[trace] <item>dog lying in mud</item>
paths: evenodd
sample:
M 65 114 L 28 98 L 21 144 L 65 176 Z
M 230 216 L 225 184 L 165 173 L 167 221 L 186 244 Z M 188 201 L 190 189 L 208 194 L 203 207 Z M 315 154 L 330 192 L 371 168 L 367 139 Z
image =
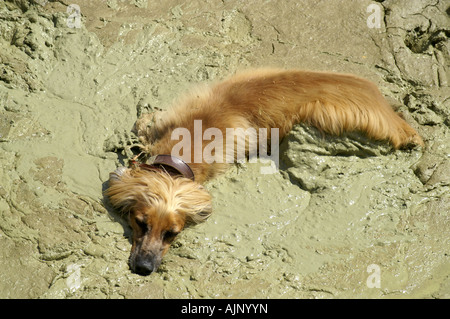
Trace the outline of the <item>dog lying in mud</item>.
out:
M 256 156 L 258 143 L 249 143 L 252 139 L 272 141 L 272 129 L 276 128 L 279 140 L 286 135 L 294 124 L 302 122 L 314 126 L 323 133 L 339 135 L 345 132 L 359 131 L 376 140 L 387 140 L 396 149 L 425 145 L 419 134 L 393 110 L 373 82 L 352 75 L 294 70 L 261 69 L 239 73 L 217 84 L 194 91 L 166 112 L 157 112 L 143 115 L 135 124 L 135 132 L 139 137 L 142 154 L 130 162 L 130 168 L 120 167 L 110 175 L 109 186 L 105 193 L 114 208 L 127 214 L 133 232 L 131 253 L 129 263 L 132 271 L 142 275 L 148 275 L 157 270 L 164 255 L 175 238 L 187 225 L 199 223 L 207 219 L 212 212 L 211 197 L 201 184 L 226 170 L 231 163 L 239 159 L 236 146 L 240 143 L 245 145 L 245 156 Z M 234 135 L 231 139 L 226 136 L 227 129 L 234 129 Z M 180 145 L 181 133 L 186 133 L 184 143 Z

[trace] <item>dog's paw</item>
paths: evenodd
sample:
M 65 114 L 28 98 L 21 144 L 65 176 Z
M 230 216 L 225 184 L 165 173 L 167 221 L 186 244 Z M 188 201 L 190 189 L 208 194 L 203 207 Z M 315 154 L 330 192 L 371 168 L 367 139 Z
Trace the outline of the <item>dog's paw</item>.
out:
M 161 121 L 164 113 L 164 111 L 155 108 L 155 110 L 151 112 L 140 115 L 134 126 L 133 131 L 139 136 L 143 134 L 156 123 Z
M 106 139 L 104 143 L 104 152 L 119 152 L 123 155 L 129 158 L 133 157 L 134 155 L 133 149 L 140 149 L 141 145 L 136 135 L 130 132 L 124 131 L 115 130 L 113 135 Z

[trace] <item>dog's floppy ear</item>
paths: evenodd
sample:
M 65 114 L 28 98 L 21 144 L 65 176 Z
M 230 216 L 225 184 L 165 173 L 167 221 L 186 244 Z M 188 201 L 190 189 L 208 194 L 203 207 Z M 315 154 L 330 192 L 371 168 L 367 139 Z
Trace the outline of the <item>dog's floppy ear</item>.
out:
M 113 207 L 123 212 L 127 212 L 137 203 L 137 199 L 129 184 L 128 180 L 130 179 L 129 169 L 125 167 L 118 167 L 114 172 L 110 173 L 109 185 L 108 189 L 103 194 L 108 197 L 110 202 Z
M 211 196 L 201 185 L 187 178 L 174 178 L 165 173 L 154 172 L 150 174 L 147 172 L 135 171 L 122 167 L 110 174 L 109 187 L 105 193 L 113 207 L 125 213 L 131 211 L 132 208 L 140 203 L 150 205 L 157 203 L 163 204 L 166 210 L 177 212 L 184 215 L 185 219 L 188 224 L 196 224 L 204 221 L 209 217 L 212 212 Z
M 203 186 L 189 180 L 183 187 L 178 188 L 178 193 L 176 197 L 178 206 L 178 211 L 185 214 L 187 224 L 197 224 L 203 222 L 208 219 L 212 212 L 212 206 L 211 197 L 209 193 L 205 190 Z
M 156 141 L 160 137 L 161 133 L 160 131 L 167 128 L 163 121 L 165 112 L 161 110 L 157 109 L 150 113 L 146 113 L 141 115 L 140 117 L 135 123 L 131 131 L 138 136 L 143 145 L 147 145 L 152 143 Z

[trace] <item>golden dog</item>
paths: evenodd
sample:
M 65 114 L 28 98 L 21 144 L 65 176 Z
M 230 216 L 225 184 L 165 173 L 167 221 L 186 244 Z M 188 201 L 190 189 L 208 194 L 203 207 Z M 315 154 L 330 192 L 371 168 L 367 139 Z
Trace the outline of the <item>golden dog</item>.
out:
M 231 162 L 223 160 L 227 155 L 224 149 L 209 150 L 209 157 L 203 154 L 211 139 L 202 141 L 200 147 L 194 145 L 195 121 L 202 120 L 201 136 L 210 128 L 215 128 L 223 132 L 228 128 L 242 128 L 241 133 L 249 128 L 264 129 L 278 128 L 279 138 L 285 136 L 296 123 L 303 122 L 314 126 L 324 133 L 339 135 L 345 132 L 358 131 L 365 133 L 369 138 L 389 141 L 395 149 L 424 144 L 417 132 L 411 127 L 393 110 L 375 85 L 369 81 L 352 75 L 309 71 L 264 69 L 244 72 L 233 76 L 220 83 L 193 92 L 164 114 L 159 112 L 144 115 L 136 123 L 135 130 L 140 140 L 145 161 L 151 156 L 160 155 L 149 164 L 133 161 L 129 168 L 120 168 L 110 175 L 109 187 L 105 193 L 115 208 L 128 214 L 130 225 L 133 231 L 132 248 L 129 262 L 131 270 L 139 274 L 146 275 L 156 271 L 175 236 L 187 225 L 202 222 L 210 216 L 212 210 L 210 194 L 200 185 L 225 170 Z M 189 149 L 184 149 L 184 161 L 170 155 L 179 142 L 172 133 L 178 128 L 183 128 L 192 134 L 188 145 Z M 258 138 L 269 139 L 270 133 L 265 136 L 256 133 Z M 223 137 L 224 146 L 229 146 L 230 142 Z M 244 139 L 248 141 L 249 136 L 236 136 Z M 246 155 L 252 152 L 246 145 Z M 231 143 L 237 143 L 234 138 Z

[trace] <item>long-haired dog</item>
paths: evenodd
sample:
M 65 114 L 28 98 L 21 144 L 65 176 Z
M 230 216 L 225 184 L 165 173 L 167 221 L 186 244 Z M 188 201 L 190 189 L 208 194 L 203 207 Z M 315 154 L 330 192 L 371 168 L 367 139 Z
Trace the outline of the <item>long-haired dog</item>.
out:
M 201 136 L 211 127 L 225 132 L 227 128 L 243 128 L 241 132 L 250 128 L 279 129 L 279 138 L 285 136 L 296 123 L 303 122 L 314 126 L 324 133 L 339 135 L 345 132 L 360 131 L 372 139 L 389 141 L 395 149 L 424 144 L 419 134 L 393 110 L 373 82 L 352 75 L 309 71 L 264 69 L 244 72 L 233 76 L 217 84 L 195 91 L 180 101 L 169 111 L 146 114 L 136 122 L 135 131 L 140 139 L 145 161 L 153 156 L 153 163 L 132 161 L 129 168 L 122 167 L 110 174 L 109 187 L 105 193 L 114 207 L 120 211 L 128 214 L 129 222 L 133 232 L 131 253 L 129 263 L 132 271 L 146 276 L 158 268 L 165 253 L 176 236 L 185 226 L 205 221 L 212 212 L 211 197 L 201 184 L 227 169 L 230 161 L 223 160 L 227 155 L 224 149 L 211 152 L 213 159 L 204 157 L 202 153 L 211 141 L 202 138 L 200 147 L 194 147 L 195 121 L 202 121 Z M 170 155 L 179 142 L 172 134 L 178 127 L 191 132 L 190 149 L 184 151 L 184 161 Z M 269 138 L 269 134 L 257 138 Z M 223 136 L 225 147 L 228 141 Z M 237 143 L 239 136 L 231 143 Z M 247 146 L 246 153 L 251 153 Z

